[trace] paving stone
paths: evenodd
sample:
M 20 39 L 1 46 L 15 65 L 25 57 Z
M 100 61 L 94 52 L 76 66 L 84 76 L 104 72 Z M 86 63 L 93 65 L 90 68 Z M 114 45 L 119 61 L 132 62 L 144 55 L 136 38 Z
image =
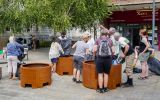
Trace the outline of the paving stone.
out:
M 120 87 L 116 89 L 104 94 L 100 94 L 98 93 L 94 90 L 86 88 L 81 84 L 76 85 L 78 84 L 72 82 L 72 76 L 60 76 L 56 74 L 52 76 L 53 81 L 51 85 L 50 86 L 46 86 L 42 88 L 36 89 L 32 89 L 31 87 L 23 88 L 20 85 L 20 81 L 18 80 L 9 80 L 8 77 L 7 69 L 6 64 L 0 64 L 2 68 L 3 72 L 3 77 L 1 81 L 0 79 L 0 100 L 160 100 L 160 77 L 155 75 L 153 75 L 147 80 L 138 80 L 138 74 L 134 74 L 134 82 L 135 86 L 132 88 L 122 88 Z M 40 49 L 37 51 L 29 51 L 29 60 L 25 60 L 23 61 L 27 63 L 32 62 L 44 62 L 51 63 L 48 59 L 48 49 Z M 125 81 L 125 74 L 123 74 L 123 81 Z M 158 51 L 156 57 L 160 56 L 160 54 Z M 124 68 L 125 64 L 124 66 L 123 64 L 123 70 Z

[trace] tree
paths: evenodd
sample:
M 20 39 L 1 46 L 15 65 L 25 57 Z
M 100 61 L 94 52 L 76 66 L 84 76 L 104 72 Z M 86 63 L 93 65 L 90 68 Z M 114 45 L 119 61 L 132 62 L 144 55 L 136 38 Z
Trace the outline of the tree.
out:
M 56 31 L 63 31 L 70 28 L 75 27 L 79 27 L 83 29 L 89 28 L 94 26 L 95 25 L 95 21 L 103 21 L 103 19 L 107 17 L 111 14 L 114 7 L 110 2 L 109 0 L 0 0 L 0 29 L 2 33 L 4 29 L 5 29 L 9 27 L 10 28 L 15 32 L 20 32 L 25 28 L 29 28 L 33 26 L 34 25 L 38 27 L 39 26 L 44 27 L 42 26 L 47 26 L 52 28 Z

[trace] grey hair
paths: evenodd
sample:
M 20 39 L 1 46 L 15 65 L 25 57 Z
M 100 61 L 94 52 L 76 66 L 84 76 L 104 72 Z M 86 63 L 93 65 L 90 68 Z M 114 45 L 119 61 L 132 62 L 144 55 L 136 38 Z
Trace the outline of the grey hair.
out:
M 117 30 L 113 27 L 110 27 L 109 31 L 113 33 L 117 32 L 115 31 Z
M 117 37 L 120 37 L 122 35 L 118 32 L 115 32 L 113 35 Z
M 10 36 L 9 39 L 10 44 L 11 43 L 15 42 L 15 37 L 14 36 Z
M 101 35 L 107 35 L 108 34 L 108 30 L 106 29 L 102 29 L 101 31 Z

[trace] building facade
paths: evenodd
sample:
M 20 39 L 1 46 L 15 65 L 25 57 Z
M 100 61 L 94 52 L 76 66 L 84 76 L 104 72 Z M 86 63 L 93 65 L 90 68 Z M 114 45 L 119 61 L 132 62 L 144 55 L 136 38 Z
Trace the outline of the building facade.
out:
M 156 0 L 156 9 L 155 18 L 156 16 L 155 23 L 156 21 L 155 30 L 155 35 L 154 39 L 152 37 L 152 2 L 154 1 L 150 0 L 112 0 L 112 2 L 116 5 L 118 5 L 118 9 L 115 11 L 113 13 L 110 17 L 110 18 L 105 20 L 106 27 L 107 26 L 114 27 L 124 36 L 128 38 L 131 42 L 133 47 L 137 45 L 139 45 L 140 39 L 139 34 L 139 30 L 142 28 L 146 28 L 148 32 L 149 37 L 148 39 L 152 41 L 153 40 L 154 40 L 155 46 L 159 44 L 159 51 L 160 49 L 160 0 Z

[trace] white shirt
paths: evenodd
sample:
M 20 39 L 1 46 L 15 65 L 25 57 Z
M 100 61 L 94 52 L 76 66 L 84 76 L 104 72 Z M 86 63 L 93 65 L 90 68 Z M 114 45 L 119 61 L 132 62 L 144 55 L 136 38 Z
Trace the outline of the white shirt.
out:
M 111 41 L 112 39 L 114 50 L 114 55 L 118 55 L 120 51 L 119 44 L 119 42 L 115 40 L 114 36 L 112 36 L 114 35 L 110 36 Z
M 56 58 L 60 56 L 60 52 L 64 53 L 62 48 L 60 44 L 56 42 L 53 42 L 51 45 L 49 52 L 49 59 Z
M 67 37 L 66 35 L 63 39 L 62 36 L 57 37 L 61 40 L 63 40 L 67 39 Z
M 124 48 L 129 42 L 130 41 L 123 37 L 120 37 L 118 41 L 121 47 Z
M 93 52 L 93 49 L 95 42 L 93 38 L 90 39 L 90 41 L 89 39 L 87 43 L 89 47 L 89 51 L 92 52 Z

